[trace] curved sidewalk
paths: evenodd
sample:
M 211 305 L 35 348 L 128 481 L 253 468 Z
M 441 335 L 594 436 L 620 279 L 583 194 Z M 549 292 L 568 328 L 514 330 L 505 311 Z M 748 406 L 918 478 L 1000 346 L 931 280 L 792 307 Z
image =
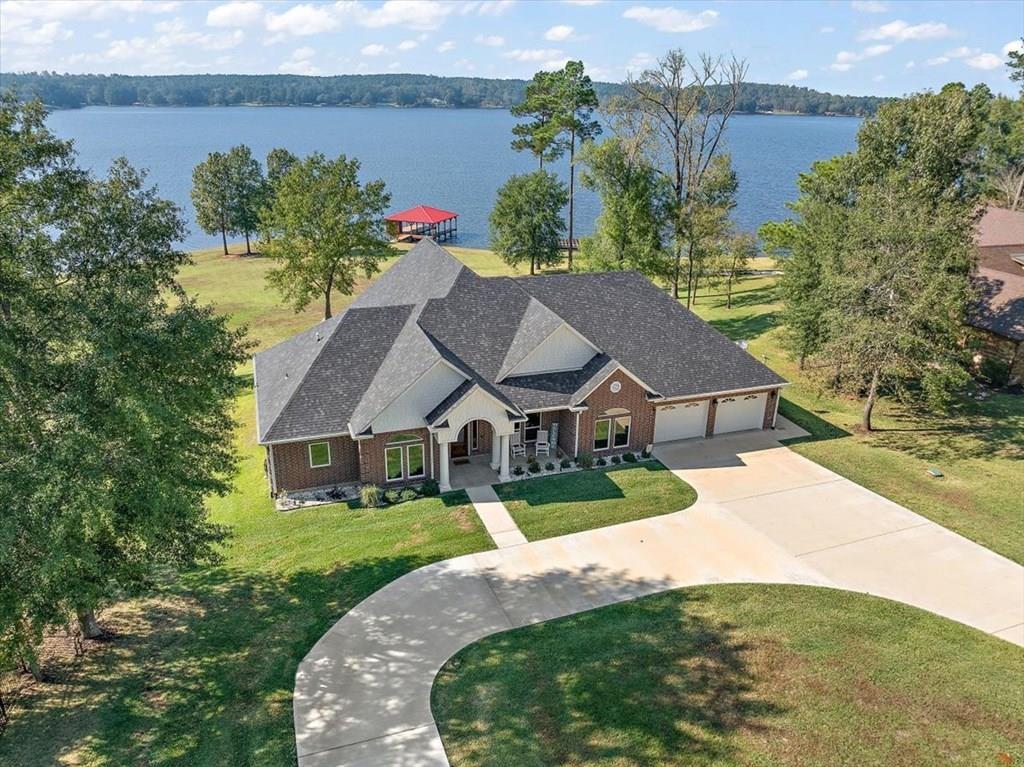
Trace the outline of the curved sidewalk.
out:
M 791 452 L 762 432 L 658 448 L 659 459 L 698 490 L 700 502 L 683 512 L 447 560 L 413 571 L 377 591 L 336 623 L 318 642 L 298 667 L 293 704 L 299 767 L 367 766 L 440 767 L 448 764 L 430 709 L 430 692 L 436 672 L 457 650 L 490 634 L 674 588 L 721 582 L 789 583 L 837 587 L 876 594 L 922 607 L 1024 645 L 1024 571 L 1021 567 Z

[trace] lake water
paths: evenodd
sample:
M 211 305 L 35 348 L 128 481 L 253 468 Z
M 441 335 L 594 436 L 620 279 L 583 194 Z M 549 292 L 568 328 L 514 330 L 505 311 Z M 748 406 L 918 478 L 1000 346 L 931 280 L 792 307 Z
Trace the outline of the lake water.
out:
M 116 156 L 125 155 L 134 166 L 148 169 L 151 183 L 185 210 L 190 232 L 184 246 L 191 249 L 216 245 L 220 237 L 204 234 L 194 223 L 189 194 L 192 169 L 212 151 L 225 151 L 239 142 L 247 144 L 261 162 L 272 147 L 283 146 L 300 156 L 317 150 L 334 157 L 341 152 L 360 159 L 364 179 L 384 178 L 395 211 L 423 203 L 460 213 L 458 245 L 485 248 L 488 242 L 487 219 L 496 191 L 509 175 L 536 169 L 532 156 L 510 150 L 510 130 L 516 121 L 507 111 L 373 108 L 93 108 L 52 112 L 48 123 L 59 136 L 74 140 L 81 164 L 101 174 Z M 731 121 L 726 138 L 739 179 L 738 204 L 733 216 L 740 229 L 754 231 L 762 222 L 786 216 L 785 203 L 795 198 L 797 176 L 816 161 L 853 149 L 859 118 L 737 115 Z M 576 200 L 576 234 L 591 233 L 600 205 L 595 195 L 579 189 Z M 551 168 L 567 179 L 567 163 L 562 161 Z

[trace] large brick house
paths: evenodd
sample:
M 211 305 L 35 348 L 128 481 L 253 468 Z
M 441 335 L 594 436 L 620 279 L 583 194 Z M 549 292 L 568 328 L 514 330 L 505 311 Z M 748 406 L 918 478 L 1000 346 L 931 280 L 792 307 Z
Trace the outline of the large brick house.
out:
M 508 480 L 512 445 L 523 445 L 531 454 L 544 434 L 552 456 L 608 455 L 645 449 L 651 443 L 774 427 L 782 379 L 636 272 L 582 273 L 516 278 L 479 276 L 430 240 L 424 240 L 383 273 L 346 311 L 255 356 L 258 439 L 267 448 L 267 471 L 272 494 L 360 482 L 389 486 L 436 479 L 444 490 L 458 483 L 458 466 L 471 461 L 491 467 L 494 481 Z

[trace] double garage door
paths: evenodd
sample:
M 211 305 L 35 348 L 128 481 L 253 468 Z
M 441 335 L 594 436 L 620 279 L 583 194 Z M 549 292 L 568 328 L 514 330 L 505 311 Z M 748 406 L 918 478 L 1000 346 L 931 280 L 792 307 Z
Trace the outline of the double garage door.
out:
M 661 407 L 656 410 L 654 437 L 654 442 L 664 442 L 705 436 L 709 402 L 705 400 Z M 762 428 L 767 393 L 720 398 L 717 406 L 714 429 L 715 435 L 738 431 Z

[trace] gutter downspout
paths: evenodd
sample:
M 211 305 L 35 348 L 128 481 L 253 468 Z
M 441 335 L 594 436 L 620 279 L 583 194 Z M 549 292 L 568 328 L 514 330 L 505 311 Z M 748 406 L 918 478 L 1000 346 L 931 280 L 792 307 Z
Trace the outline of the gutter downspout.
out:
M 276 479 L 276 470 L 275 466 L 273 445 L 267 445 L 269 462 L 270 478 L 272 493 L 272 497 L 276 497 L 278 491 Z
M 578 458 L 579 436 L 579 425 L 580 413 L 581 411 L 577 410 L 576 413 L 574 435 L 574 454 L 573 456 L 574 460 Z
M 781 389 L 776 389 L 776 398 L 774 411 L 772 420 L 771 427 L 774 430 L 776 427 L 777 418 L 778 414 L 779 406 L 781 399 Z

